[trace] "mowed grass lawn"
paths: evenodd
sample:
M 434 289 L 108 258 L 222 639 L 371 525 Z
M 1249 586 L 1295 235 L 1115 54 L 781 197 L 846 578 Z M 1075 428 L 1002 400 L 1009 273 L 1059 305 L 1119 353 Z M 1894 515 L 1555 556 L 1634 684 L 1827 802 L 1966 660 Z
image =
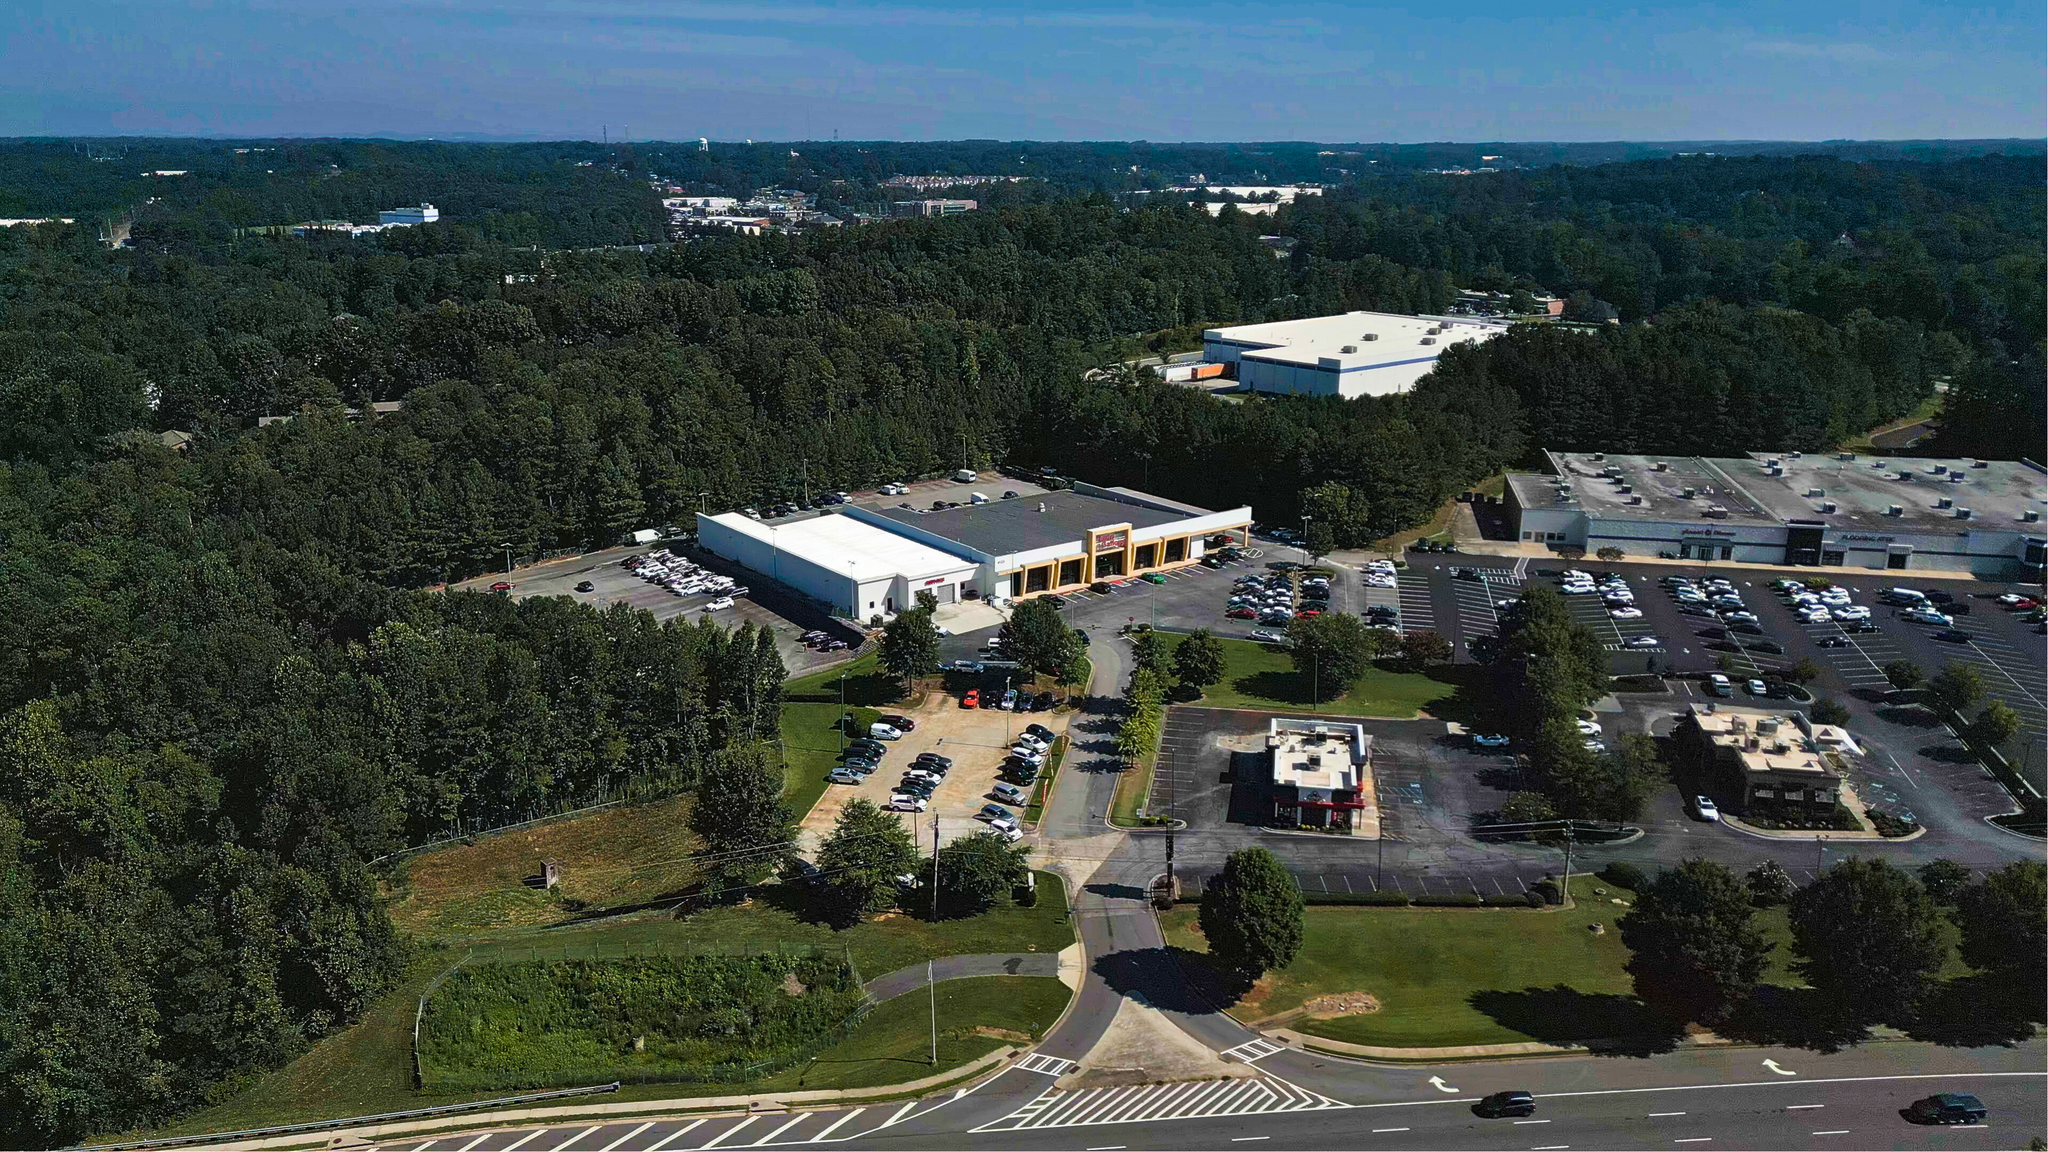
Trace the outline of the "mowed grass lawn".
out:
M 1224 680 L 1206 689 L 1201 699 L 1190 703 L 1200 706 L 1277 711 L 1310 711 L 1327 714 L 1398 719 L 1410 719 L 1429 706 L 1454 694 L 1455 688 L 1426 675 L 1372 668 L 1343 696 L 1332 699 L 1333 685 L 1316 683 L 1313 677 L 1297 675 L 1286 651 L 1279 646 L 1222 638 L 1225 661 Z
M 1300 1010 L 1311 998 L 1350 992 L 1370 992 L 1382 1005 L 1377 1012 L 1326 1019 L 1298 1018 L 1286 1024 L 1298 1031 L 1338 1041 L 1382 1047 L 1435 1047 L 1532 1042 L 1569 1043 L 1653 1035 L 1665 1030 L 1635 999 L 1617 924 L 1633 894 L 1590 875 L 1573 878 L 1574 907 L 1542 910 L 1336 907 L 1308 907 L 1303 952 L 1290 967 L 1266 979 L 1231 1010 L 1241 1021 L 1264 1019 Z M 1799 988 L 1785 908 L 1759 910 L 1757 924 L 1776 945 L 1764 982 Z M 1196 906 L 1187 904 L 1161 918 L 1169 944 L 1203 953 L 1207 946 L 1196 925 Z
M 839 730 L 841 677 L 845 674 L 845 708 L 860 706 L 883 708 L 902 700 L 902 687 L 896 679 L 881 670 L 877 656 L 870 654 L 848 664 L 785 682 L 780 724 L 781 749 L 785 764 L 785 800 L 795 818 L 801 822 L 827 789 L 826 775 L 837 765 L 841 746 Z
M 473 845 L 456 844 L 409 858 L 391 892 L 390 915 L 396 927 L 427 938 L 484 935 L 563 922 L 575 916 L 566 899 L 594 907 L 618 907 L 682 892 L 697 876 L 689 857 L 698 847 L 688 828 L 690 798 L 674 797 L 480 839 Z M 559 860 L 565 872 L 555 893 L 525 886 L 523 880 L 538 873 L 542 860 Z

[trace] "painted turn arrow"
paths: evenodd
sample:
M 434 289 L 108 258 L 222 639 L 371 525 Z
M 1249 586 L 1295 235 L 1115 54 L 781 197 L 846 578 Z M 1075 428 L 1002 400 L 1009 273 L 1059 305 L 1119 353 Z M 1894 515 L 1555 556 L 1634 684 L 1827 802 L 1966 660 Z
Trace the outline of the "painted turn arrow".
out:
M 1443 1079 L 1439 1076 L 1432 1076 L 1428 1082 L 1442 1092 L 1454 1094 L 1460 1090 L 1445 1083 Z
M 1761 1062 L 1763 1066 L 1775 1073 L 1782 1076 L 1796 1076 L 1797 1072 L 1790 1070 L 1781 1068 L 1774 1059 L 1766 1059 Z

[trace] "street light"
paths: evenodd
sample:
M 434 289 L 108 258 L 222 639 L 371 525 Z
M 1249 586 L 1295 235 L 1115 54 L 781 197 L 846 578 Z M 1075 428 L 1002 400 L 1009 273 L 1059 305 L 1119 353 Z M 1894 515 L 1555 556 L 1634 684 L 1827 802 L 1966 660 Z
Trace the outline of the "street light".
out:
M 1302 544 L 1303 559 L 1305 565 L 1312 563 L 1307 535 L 1309 522 L 1313 518 L 1305 513 L 1301 518 L 1303 527 Z
M 504 543 L 500 545 L 505 554 L 505 573 L 509 576 L 512 572 L 512 564 L 511 551 L 514 546 L 510 543 Z
M 699 492 L 697 496 L 700 502 L 700 514 L 704 514 L 708 512 L 708 497 L 711 493 L 707 492 Z

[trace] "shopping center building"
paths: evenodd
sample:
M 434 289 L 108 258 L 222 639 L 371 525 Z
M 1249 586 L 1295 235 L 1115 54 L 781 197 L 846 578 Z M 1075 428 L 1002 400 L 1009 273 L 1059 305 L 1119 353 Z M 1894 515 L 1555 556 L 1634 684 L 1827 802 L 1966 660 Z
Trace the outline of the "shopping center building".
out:
M 1505 495 L 1517 540 L 1587 552 L 1615 546 L 1629 556 L 1727 560 L 1805 566 L 1962 572 L 1993 580 L 2040 580 L 2044 562 L 2044 511 L 2048 511 L 2048 475 L 2034 462 L 1875 457 L 1852 454 L 1753 453 L 1737 459 L 1550 452 L 1551 473 L 1510 475 Z
M 1253 516 L 1248 506 L 1217 512 L 1131 490 L 1075 483 L 1071 489 L 932 511 L 842 505 L 816 517 L 779 524 L 757 522 L 737 513 L 698 516 L 699 547 L 777 580 L 840 614 L 859 619 L 892 614 L 913 604 L 918 591 L 930 591 L 942 605 L 964 599 L 1015 599 L 1081 589 L 1096 581 L 1125 578 L 1196 564 L 1212 541 L 1245 542 Z

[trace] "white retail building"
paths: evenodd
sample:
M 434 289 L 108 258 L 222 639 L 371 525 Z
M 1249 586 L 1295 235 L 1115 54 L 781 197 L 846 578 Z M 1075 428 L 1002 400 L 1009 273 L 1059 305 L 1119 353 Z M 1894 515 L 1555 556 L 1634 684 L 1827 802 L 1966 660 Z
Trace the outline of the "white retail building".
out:
M 831 514 L 781 525 L 766 524 L 737 513 L 698 516 L 698 537 L 701 548 L 762 574 L 830 607 L 835 614 L 863 620 L 874 614 L 890 614 L 914 604 L 916 591 L 931 591 L 942 604 L 959 601 L 964 585 L 971 585 L 979 566 L 974 560 L 944 552 L 851 516 Z
M 1457 344 L 1488 340 L 1508 329 L 1505 322 L 1468 318 L 1430 317 L 1352 311 L 1339 315 L 1211 329 L 1204 332 L 1204 360 L 1234 366 L 1235 377 L 1246 391 L 1353 398 L 1404 393 L 1432 369 L 1445 349 Z

